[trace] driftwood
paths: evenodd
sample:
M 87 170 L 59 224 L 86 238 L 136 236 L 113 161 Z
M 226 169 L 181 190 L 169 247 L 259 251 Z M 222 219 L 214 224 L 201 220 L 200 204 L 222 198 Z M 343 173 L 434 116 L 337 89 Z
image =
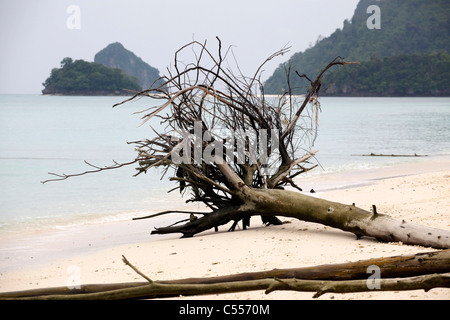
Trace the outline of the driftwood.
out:
M 136 299 L 144 299 L 162 297 L 217 294 L 261 290 L 265 290 L 266 294 L 276 291 L 281 290 L 309 292 L 315 292 L 312 298 L 317 298 L 326 293 L 349 293 L 370 291 L 366 280 L 324 281 L 320 280 L 280 279 L 275 278 L 273 279 L 267 279 L 231 282 L 216 284 L 162 284 L 153 282 L 146 285 L 123 289 L 94 293 L 75 295 L 56 295 L 29 297 L 28 300 L 113 300 Z M 390 291 L 413 290 L 421 289 L 428 291 L 434 288 L 450 288 L 450 274 L 433 274 L 429 275 L 408 278 L 380 279 L 379 282 L 380 287 L 379 291 Z
M 242 217 L 254 215 L 281 216 L 296 218 L 304 221 L 315 222 L 353 233 L 358 237 L 367 236 L 373 237 L 380 241 L 391 242 L 400 242 L 411 245 L 418 245 L 442 249 L 450 248 L 450 231 L 433 228 L 395 219 L 389 216 L 376 212 L 369 212 L 354 206 L 311 197 L 293 191 L 271 189 L 263 190 L 251 189 L 244 185 L 238 193 L 246 203 L 239 207 L 225 208 L 217 212 L 209 213 L 200 218 L 180 226 L 174 226 L 163 228 L 158 228 L 151 233 L 156 234 L 181 233 L 185 236 L 191 236 L 197 233 Z
M 341 293 L 371 291 L 390 291 L 423 289 L 428 290 L 439 287 L 450 288 L 450 250 L 421 253 L 414 255 L 398 256 L 365 260 L 355 262 L 286 269 L 276 269 L 268 271 L 245 273 L 225 276 L 204 278 L 192 278 L 164 281 L 153 281 L 143 274 L 124 257 L 124 262 L 148 281 L 142 282 L 121 283 L 113 284 L 82 285 L 79 289 L 70 289 L 66 287 L 48 288 L 6 293 L 0 293 L 0 299 L 124 299 L 174 297 L 181 295 L 200 295 L 226 293 L 257 290 L 263 290 L 267 293 L 277 290 L 287 290 L 311 292 L 316 292 L 314 299 L 327 292 Z M 371 269 L 375 266 L 378 270 L 379 274 L 378 282 L 372 285 Z
M 370 154 L 352 155 L 353 156 L 363 156 L 380 157 L 426 157 L 429 155 L 419 155 L 415 153 L 416 154 L 380 154 L 370 153 Z

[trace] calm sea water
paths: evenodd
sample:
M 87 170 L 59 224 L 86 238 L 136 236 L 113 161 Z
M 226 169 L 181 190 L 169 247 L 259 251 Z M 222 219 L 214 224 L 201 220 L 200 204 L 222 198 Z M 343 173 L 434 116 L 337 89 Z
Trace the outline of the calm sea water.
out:
M 92 223 L 139 216 L 163 209 L 180 202 L 179 193 L 166 194 L 175 184 L 166 179 L 160 180 L 160 172 L 156 170 L 134 178 L 134 166 L 43 184 L 39 181 L 51 178 L 48 173 L 76 173 L 91 169 L 82 161 L 86 160 L 95 165 L 102 166 L 111 165 L 113 161 L 124 162 L 132 160 L 135 155 L 134 147 L 125 142 L 154 136 L 153 131 L 147 126 L 138 127 L 139 116 L 132 113 L 159 103 L 147 98 L 112 109 L 112 105 L 124 99 L 120 97 L 68 97 L 29 95 L 1 95 L 0 103 L 0 232 L 6 232 L 20 228 L 41 228 L 45 226 Z M 318 135 L 313 148 L 318 150 L 317 159 L 322 167 L 315 169 L 316 174 L 389 165 L 401 161 L 416 161 L 412 158 L 361 157 L 356 155 L 372 153 L 397 154 L 425 154 L 433 156 L 450 154 L 450 98 L 322 98 Z M 158 130 L 163 130 L 157 121 L 153 121 L 152 126 Z

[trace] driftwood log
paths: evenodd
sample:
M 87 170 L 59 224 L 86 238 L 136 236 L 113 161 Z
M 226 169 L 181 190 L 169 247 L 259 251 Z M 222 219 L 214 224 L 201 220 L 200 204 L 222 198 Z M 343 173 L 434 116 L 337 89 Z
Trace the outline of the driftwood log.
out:
M 324 265 L 300 268 L 282 269 L 206 278 L 193 278 L 164 281 L 153 281 L 143 274 L 124 257 L 124 262 L 145 278 L 145 282 L 82 285 L 79 289 L 70 289 L 66 287 L 47 288 L 5 293 L 0 293 L 0 299 L 54 299 L 58 300 L 71 299 L 143 299 L 196 295 L 227 293 L 258 290 L 263 290 L 267 293 L 278 290 L 286 290 L 310 292 L 315 292 L 314 299 L 328 292 L 341 293 L 372 291 L 393 291 L 422 289 L 427 291 L 434 288 L 450 288 L 450 250 L 444 250 L 410 255 L 371 259 L 348 263 Z M 379 277 L 375 287 L 371 282 L 371 269 L 374 265 L 379 271 Z
M 418 245 L 442 249 L 450 248 L 450 231 L 428 227 L 396 219 L 386 215 L 375 212 L 369 212 L 354 206 L 311 197 L 293 191 L 272 189 L 262 190 L 252 189 L 244 185 L 235 193 L 240 195 L 244 201 L 243 206 L 226 208 L 219 211 L 210 213 L 201 218 L 180 226 L 174 226 L 156 229 L 152 233 L 156 234 L 175 233 L 181 233 L 185 236 L 191 236 L 197 233 L 242 217 L 249 217 L 253 215 L 278 216 L 292 217 L 305 221 L 319 223 L 353 233 L 358 237 L 365 236 L 373 237 L 380 241 L 391 242 L 400 242 L 411 245 Z M 235 181 L 239 184 L 238 176 L 234 176 Z
M 366 280 L 326 281 L 319 280 L 281 279 L 273 278 L 275 279 L 266 279 L 231 282 L 216 284 L 162 284 L 153 282 L 145 285 L 122 289 L 94 293 L 75 295 L 54 295 L 30 297 L 26 300 L 112 300 L 162 298 L 166 297 L 217 294 L 261 290 L 265 290 L 266 294 L 279 290 L 310 292 L 316 292 L 312 297 L 317 298 L 326 293 L 349 293 L 370 291 Z M 434 288 L 450 288 L 450 274 L 434 274 L 408 278 L 380 279 L 380 287 L 379 291 L 395 291 L 416 290 L 421 289 L 428 291 Z
M 360 156 L 377 157 L 426 157 L 429 155 L 419 155 L 415 153 L 416 154 L 379 154 L 371 153 L 369 154 L 363 154 L 359 155 Z M 351 155 L 354 156 L 358 156 L 358 155 Z

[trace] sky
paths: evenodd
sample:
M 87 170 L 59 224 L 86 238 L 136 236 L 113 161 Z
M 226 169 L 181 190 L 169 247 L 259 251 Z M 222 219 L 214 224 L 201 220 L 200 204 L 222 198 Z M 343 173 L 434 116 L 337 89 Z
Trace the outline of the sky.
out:
M 286 46 L 291 46 L 289 54 L 271 61 L 265 66 L 261 79 L 266 80 L 280 64 L 288 60 L 292 54 L 303 51 L 315 43 L 319 36 L 326 37 L 343 26 L 343 20 L 351 18 L 359 0 L 229 0 L 225 1 L 207 0 L 120 0 L 0 0 L 0 94 L 41 94 L 42 84 L 49 75 L 52 68 L 60 67 L 61 60 L 65 57 L 93 61 L 96 53 L 111 43 L 119 42 L 146 62 L 160 71 L 161 75 L 166 74 L 167 68 L 173 65 L 174 52 L 191 40 L 206 41 L 211 52 L 217 48 L 216 35 L 220 38 L 225 49 L 231 46 L 243 74 L 252 75 L 268 56 Z M 74 11 L 73 6 L 80 10 Z

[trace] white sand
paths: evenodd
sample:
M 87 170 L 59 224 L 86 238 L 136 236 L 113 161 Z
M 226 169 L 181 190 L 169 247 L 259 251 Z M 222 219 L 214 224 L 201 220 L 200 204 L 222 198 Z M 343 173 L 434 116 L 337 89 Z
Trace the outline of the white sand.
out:
M 110 224 L 101 227 L 90 226 L 78 231 L 78 237 L 55 242 L 55 246 L 60 248 L 69 243 L 81 242 L 80 251 L 74 256 L 59 258 L 46 256 L 50 261 L 43 259 L 41 263 L 5 271 L 0 274 L 0 288 L 1 292 L 66 285 L 79 276 L 82 284 L 139 281 L 144 280 L 121 261 L 122 254 L 151 279 L 160 280 L 223 275 L 245 272 L 269 270 L 275 268 L 289 268 L 355 261 L 365 259 L 432 251 L 428 248 L 390 243 L 379 243 L 370 238 L 355 239 L 353 234 L 317 224 L 308 223 L 292 219 L 280 218 L 287 223 L 280 226 L 262 227 L 259 218 L 253 217 L 251 229 L 245 231 L 239 230 L 232 233 L 222 232 L 217 233 L 209 232 L 187 239 L 180 239 L 175 235 L 168 238 L 149 236 L 152 223 L 147 220 Z M 447 158 L 378 169 L 329 176 L 313 177 L 307 181 L 312 185 L 323 185 L 323 179 L 341 181 L 345 180 L 356 187 L 313 194 L 323 198 L 344 203 L 351 203 L 368 210 L 375 204 L 379 212 L 410 221 L 443 229 L 450 230 L 450 162 Z M 369 292 L 354 294 L 325 294 L 318 299 L 450 299 L 450 289 L 433 289 L 426 293 L 421 290 L 401 292 Z M 276 292 L 266 295 L 261 291 L 186 298 L 182 299 L 312 299 L 312 293 L 287 292 Z M 122 238 L 111 241 L 118 233 Z M 39 255 L 36 251 L 27 255 Z M 361 180 L 367 185 L 361 187 Z M 118 240 L 114 247 L 110 245 Z

